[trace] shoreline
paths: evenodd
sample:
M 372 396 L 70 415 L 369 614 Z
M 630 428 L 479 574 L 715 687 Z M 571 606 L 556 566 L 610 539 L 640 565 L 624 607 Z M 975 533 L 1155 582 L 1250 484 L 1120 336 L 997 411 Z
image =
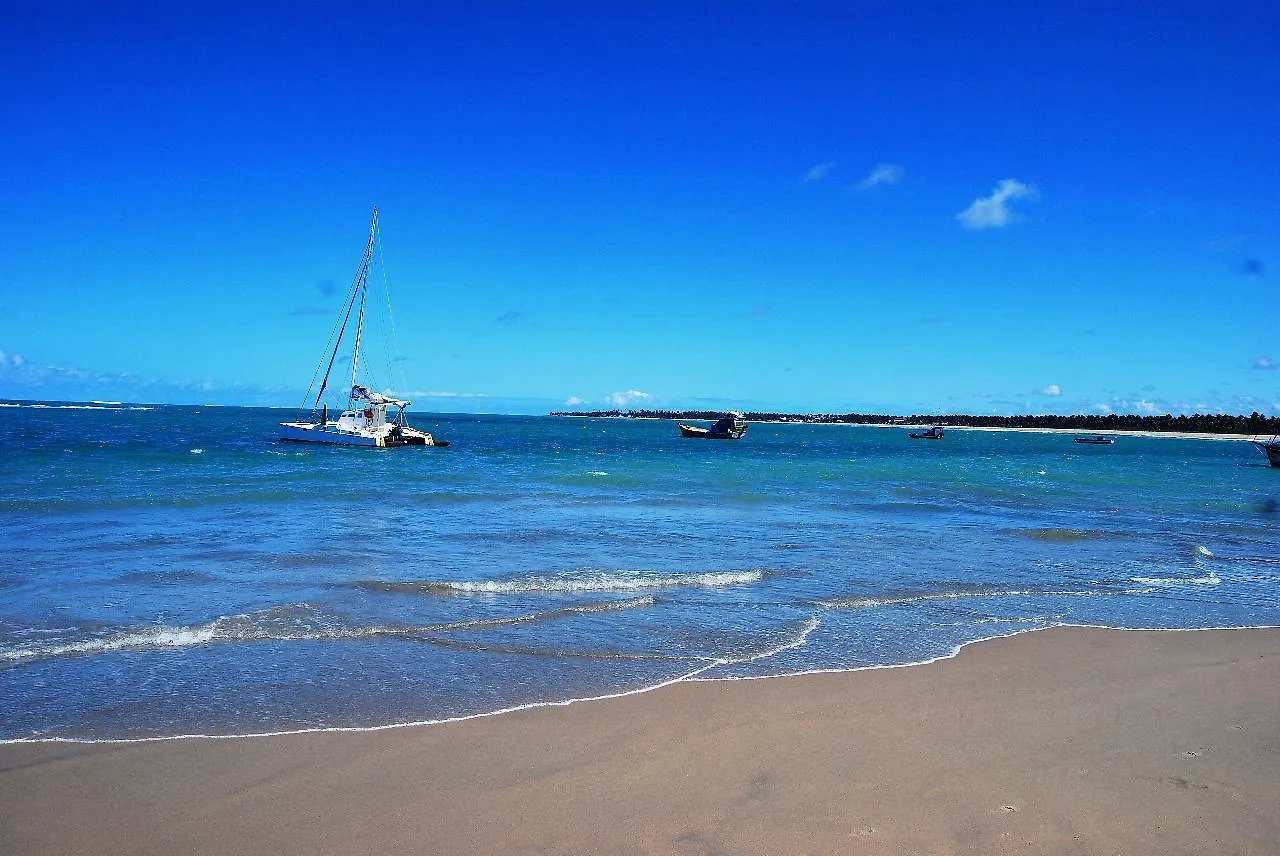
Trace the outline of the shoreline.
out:
M 94 746 L 133 745 L 182 741 L 228 741 L 277 739 L 315 735 L 358 735 L 447 726 L 474 721 L 500 718 L 532 711 L 606 702 L 645 695 L 683 684 L 714 684 L 799 679 L 817 676 L 837 676 L 926 667 L 958 658 L 966 649 L 1008 639 L 1062 629 L 1119 633 L 1168 633 L 1172 634 L 1272 630 L 1280 631 L 1280 625 L 1173 628 L 1131 628 L 1081 624 L 1056 624 L 1048 627 L 1028 629 L 964 641 L 946 653 L 921 660 L 898 663 L 882 663 L 846 668 L 818 668 L 778 674 L 734 677 L 699 677 L 709 666 L 651 685 L 601 694 L 523 703 L 496 709 L 435 719 L 412 720 L 374 725 L 350 725 L 316 726 L 241 733 L 211 733 L 197 732 L 127 737 L 28 737 L 0 739 L 0 753 L 8 746 L 52 744 Z
M 827 421 L 796 419 L 747 419 L 748 424 L 771 425 L 832 426 L 858 428 L 895 429 L 905 431 L 918 430 L 933 424 L 941 425 L 948 431 L 968 431 L 1059 434 L 1078 436 L 1095 436 L 1099 434 L 1119 439 L 1129 437 L 1218 440 L 1261 442 L 1271 439 L 1272 435 L 1264 434 L 1158 431 L 1138 429 L 1105 429 L 953 425 L 945 423 L 918 423 L 906 424 Z M 551 418 L 582 419 L 643 420 L 658 422 L 679 422 L 683 417 L 670 418 L 618 415 L 612 416 L 558 413 L 548 414 Z
M 1192 432 L 1169 432 L 1138 430 L 1105 430 L 1050 428 L 943 425 L 947 431 L 971 431 L 994 432 L 1059 434 L 1077 436 L 1094 436 L 1101 435 L 1119 439 L 1127 437 L 1244 441 L 1255 442 L 1263 435 L 1251 435 L 1224 433 Z M 869 427 L 895 428 L 903 430 L 922 427 L 884 424 L 877 424 Z
M 734 852 L 975 852 L 1273 853 L 1280 837 L 1280 628 L 1179 631 L 1059 627 L 965 644 L 955 655 L 918 665 L 751 680 L 683 680 L 639 694 L 379 732 L 311 733 L 233 740 L 172 740 L 125 744 L 20 743 L 0 745 L 0 850 L 8 854 L 148 853 L 555 852 L 677 853 Z

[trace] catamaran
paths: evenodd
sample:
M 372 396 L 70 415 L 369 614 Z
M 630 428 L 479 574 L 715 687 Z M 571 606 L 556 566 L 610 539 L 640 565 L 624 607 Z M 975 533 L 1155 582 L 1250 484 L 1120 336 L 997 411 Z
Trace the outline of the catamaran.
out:
M 311 408 L 311 421 L 281 422 L 280 439 L 288 441 L 375 447 L 421 446 L 447 446 L 447 441 L 437 440 L 430 434 L 408 426 L 405 411 L 412 402 L 374 391 L 358 382 L 370 267 L 378 237 L 378 209 L 374 207 L 368 240 L 345 304 L 320 386 Z M 354 312 L 356 318 L 349 387 L 345 406 L 336 420 L 330 420 L 328 406 L 322 403 L 337 355 Z

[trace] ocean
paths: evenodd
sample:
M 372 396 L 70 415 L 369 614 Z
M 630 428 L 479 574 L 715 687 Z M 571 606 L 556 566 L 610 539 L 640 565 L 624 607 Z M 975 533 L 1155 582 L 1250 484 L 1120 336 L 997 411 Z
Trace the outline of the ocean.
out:
M 417 414 L 410 422 L 452 442 L 448 448 L 351 449 L 281 443 L 275 429 L 295 411 L 241 408 L 49 404 L 0 407 L 0 739 L 104 740 L 388 727 L 638 691 L 678 680 L 722 680 L 919 663 L 951 655 L 967 642 L 1066 624 L 1179 630 L 1280 625 L 1280 472 L 1244 442 L 1120 436 L 1112 446 L 1080 446 L 1063 434 L 950 430 L 941 442 L 909 440 L 905 428 L 752 423 L 743 441 L 683 440 L 671 421 Z

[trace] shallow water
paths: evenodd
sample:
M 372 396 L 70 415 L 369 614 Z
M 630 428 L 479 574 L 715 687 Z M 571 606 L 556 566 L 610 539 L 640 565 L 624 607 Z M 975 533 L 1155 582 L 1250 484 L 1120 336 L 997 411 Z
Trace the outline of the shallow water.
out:
M 0 623 L 0 738 L 50 737 L 107 738 L 374 726 L 475 714 L 524 704 L 629 691 L 686 676 L 732 678 L 915 662 L 948 654 L 964 642 L 1067 623 L 1143 629 L 1280 625 L 1280 475 L 1247 442 L 1121 437 L 1113 446 L 1082 446 L 1063 435 L 953 430 L 941 442 L 909 441 L 904 430 L 836 425 L 752 424 L 744 441 L 682 440 L 672 421 L 418 414 L 412 423 L 452 441 L 450 448 L 344 449 L 279 443 L 274 428 L 291 411 L 186 407 L 65 409 L 2 406 L 0 415 Z

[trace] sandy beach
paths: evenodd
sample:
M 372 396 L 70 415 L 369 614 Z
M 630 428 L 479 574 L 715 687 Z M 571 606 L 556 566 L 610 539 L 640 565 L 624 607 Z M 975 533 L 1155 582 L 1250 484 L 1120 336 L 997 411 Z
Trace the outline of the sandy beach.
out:
M 364 733 L 319 733 L 248 739 L 189 739 L 127 744 L 12 744 L 0 746 L 0 852 L 10 854 L 681 853 L 978 853 L 1273 854 L 1280 849 L 1280 629 L 1178 632 L 1138 632 L 1060 628 L 970 645 L 954 658 L 914 667 L 750 681 L 682 683 L 643 694 L 443 724 Z

